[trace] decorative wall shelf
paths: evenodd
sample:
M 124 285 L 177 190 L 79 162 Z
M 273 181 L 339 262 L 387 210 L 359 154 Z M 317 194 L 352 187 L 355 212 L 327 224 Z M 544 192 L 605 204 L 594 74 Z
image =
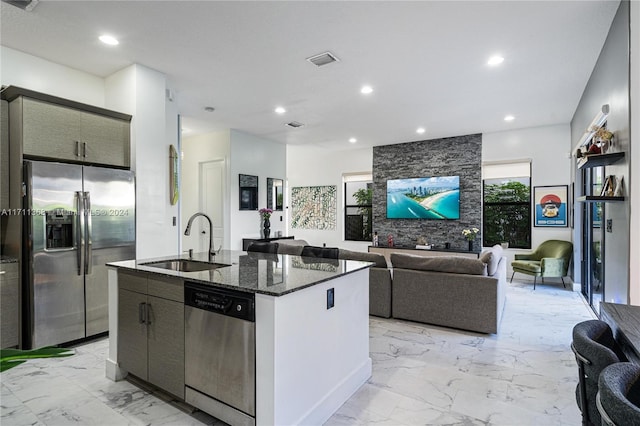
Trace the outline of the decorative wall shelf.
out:
M 581 196 L 576 198 L 576 201 L 581 202 L 615 202 L 624 201 L 626 197 L 622 196 L 618 197 L 614 196 L 594 196 L 590 195 L 592 196 Z
M 578 160 L 578 169 L 582 169 L 610 165 L 615 163 L 625 157 L 625 152 L 613 152 L 615 153 L 598 154 L 594 154 L 583 157 Z

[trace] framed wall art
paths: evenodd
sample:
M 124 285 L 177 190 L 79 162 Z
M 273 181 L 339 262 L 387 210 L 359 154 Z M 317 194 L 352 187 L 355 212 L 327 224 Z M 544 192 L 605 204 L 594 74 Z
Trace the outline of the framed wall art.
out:
M 538 186 L 534 187 L 534 194 L 533 194 L 535 206 L 534 211 L 534 226 L 539 227 L 568 227 L 568 185 L 560 185 L 558 186 Z

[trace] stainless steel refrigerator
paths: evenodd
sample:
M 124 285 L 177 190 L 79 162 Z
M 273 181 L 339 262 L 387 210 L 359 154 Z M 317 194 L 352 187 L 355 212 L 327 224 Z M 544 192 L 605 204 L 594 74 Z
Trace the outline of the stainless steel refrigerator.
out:
M 131 171 L 51 162 L 25 161 L 24 237 L 25 317 L 25 339 L 22 346 L 33 348 L 64 343 L 108 331 L 108 288 L 106 263 L 135 258 L 135 191 L 134 176 Z

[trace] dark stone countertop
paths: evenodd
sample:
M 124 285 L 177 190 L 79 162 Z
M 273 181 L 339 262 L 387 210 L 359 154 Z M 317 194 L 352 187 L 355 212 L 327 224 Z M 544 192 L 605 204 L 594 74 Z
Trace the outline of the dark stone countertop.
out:
M 215 256 L 213 262 L 229 265 L 225 267 L 197 272 L 185 272 L 163 269 L 143 264 L 158 261 L 176 259 L 188 259 L 188 255 L 178 256 L 170 256 L 148 259 L 123 261 L 108 263 L 107 266 L 130 270 L 152 273 L 164 276 L 171 276 L 208 285 L 274 296 L 280 296 L 290 293 L 342 276 L 370 267 L 374 263 L 368 262 L 312 258 L 280 254 L 249 253 L 241 251 L 223 250 Z M 208 258 L 207 253 L 194 253 L 192 260 L 207 262 Z

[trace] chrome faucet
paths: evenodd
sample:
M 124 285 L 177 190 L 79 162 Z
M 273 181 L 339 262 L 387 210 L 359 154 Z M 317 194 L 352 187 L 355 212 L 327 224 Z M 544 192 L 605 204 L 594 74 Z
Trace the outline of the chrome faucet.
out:
M 213 249 L 213 231 L 212 222 L 208 215 L 201 212 L 197 212 L 190 217 L 188 221 L 186 229 L 183 235 L 189 236 L 190 234 L 192 223 L 195 218 L 199 216 L 205 217 L 209 224 L 210 241 L 209 242 L 208 259 L 210 263 L 213 259 L 213 256 L 215 256 Z

